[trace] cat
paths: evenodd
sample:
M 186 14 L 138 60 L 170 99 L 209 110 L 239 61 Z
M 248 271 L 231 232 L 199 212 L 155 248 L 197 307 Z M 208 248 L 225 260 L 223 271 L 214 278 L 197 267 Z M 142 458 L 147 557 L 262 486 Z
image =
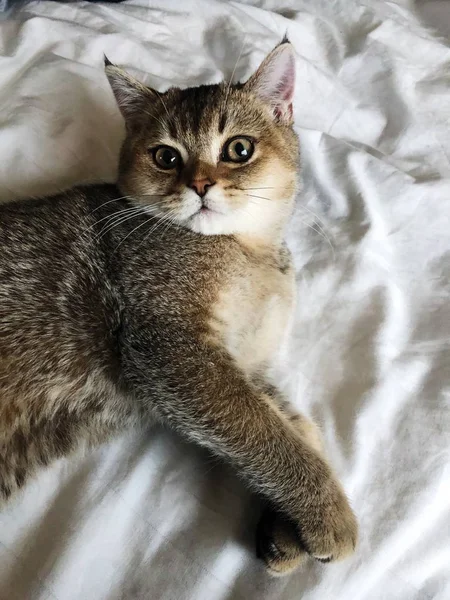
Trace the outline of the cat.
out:
M 52 197 L 8 203 L 0 206 L 0 493 L 6 499 L 39 468 L 85 444 L 97 444 L 125 428 L 161 420 L 187 439 L 205 447 L 232 465 L 250 488 L 262 495 L 268 504 L 257 531 L 257 552 L 272 575 L 288 574 L 309 555 L 323 562 L 344 558 L 353 552 L 357 539 L 357 520 L 324 455 L 316 426 L 302 415 L 291 415 L 266 375 L 289 325 L 294 307 L 294 271 L 283 240 L 284 228 L 292 212 L 299 171 L 299 143 L 293 128 L 295 54 L 289 41 L 283 40 L 245 83 L 205 85 L 186 89 L 171 88 L 163 94 L 147 87 L 105 59 L 105 71 L 126 125 L 126 137 L 121 152 L 117 185 L 83 186 Z

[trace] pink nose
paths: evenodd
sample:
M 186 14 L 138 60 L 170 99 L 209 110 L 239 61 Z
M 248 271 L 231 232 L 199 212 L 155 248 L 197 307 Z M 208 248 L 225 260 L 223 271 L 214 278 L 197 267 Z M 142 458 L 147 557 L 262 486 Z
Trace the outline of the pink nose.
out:
M 203 197 L 206 193 L 207 191 L 213 184 L 209 179 L 205 178 L 203 179 L 195 180 L 190 183 L 189 187 L 195 191 L 200 197 Z

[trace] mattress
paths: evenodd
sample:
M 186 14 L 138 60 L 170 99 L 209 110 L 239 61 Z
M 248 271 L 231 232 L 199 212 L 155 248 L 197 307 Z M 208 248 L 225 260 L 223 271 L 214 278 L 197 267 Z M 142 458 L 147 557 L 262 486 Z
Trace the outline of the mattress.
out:
M 210 0 L 131 0 L 121 4 L 34 2 L 23 6 L 0 25 L 0 200 L 53 192 L 79 182 L 113 181 L 124 126 L 103 72 L 103 53 L 156 89 L 246 78 L 286 32 L 298 55 L 294 113 L 302 150 L 302 188 L 288 235 L 297 271 L 298 304 L 293 332 L 277 369 L 277 379 L 296 407 L 320 423 L 329 456 L 359 518 L 361 535 L 355 556 L 341 563 L 324 565 L 311 561 L 290 577 L 271 579 L 254 554 L 254 532 L 261 507 L 229 469 L 204 451 L 184 443 L 168 431 L 129 432 L 94 451 L 60 461 L 39 475 L 0 512 L 0 599 L 5 600 L 267 600 L 447 600 L 450 596 L 450 52 L 447 40 L 420 22 L 407 3 L 366 0 L 254 0 L 250 2 L 221 2 Z

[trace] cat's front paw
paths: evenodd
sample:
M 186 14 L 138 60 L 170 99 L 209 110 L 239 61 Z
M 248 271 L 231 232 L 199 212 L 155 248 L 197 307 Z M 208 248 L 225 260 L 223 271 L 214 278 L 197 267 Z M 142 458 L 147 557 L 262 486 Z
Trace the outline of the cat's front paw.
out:
M 358 535 L 358 527 L 356 518 L 342 489 L 338 482 L 331 478 L 323 486 L 314 503 L 301 512 L 297 527 L 300 540 L 303 547 L 313 558 L 325 563 L 343 559 L 352 554 L 356 546 Z
M 324 563 L 343 559 L 353 553 L 356 545 L 358 529 L 356 519 L 347 499 L 337 483 L 332 482 L 328 498 L 323 497 L 317 506 L 308 510 L 303 517 L 300 525 L 296 524 L 275 511 L 268 509 L 264 512 L 258 525 L 256 539 L 257 556 L 263 560 L 269 573 L 274 576 L 281 576 L 288 575 L 304 563 L 308 555 Z
M 257 557 L 264 561 L 269 574 L 278 577 L 289 574 L 303 564 L 308 556 L 300 541 L 295 525 L 271 509 L 266 509 L 263 514 L 258 525 L 256 535 L 256 549 Z

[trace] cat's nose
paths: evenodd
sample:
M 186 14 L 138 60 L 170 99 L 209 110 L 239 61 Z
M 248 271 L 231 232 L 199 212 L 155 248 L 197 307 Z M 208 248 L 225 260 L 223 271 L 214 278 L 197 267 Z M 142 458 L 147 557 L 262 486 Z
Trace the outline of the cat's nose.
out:
M 207 191 L 214 183 L 205 177 L 204 179 L 194 180 L 189 184 L 189 187 L 195 191 L 201 198 L 204 197 Z

